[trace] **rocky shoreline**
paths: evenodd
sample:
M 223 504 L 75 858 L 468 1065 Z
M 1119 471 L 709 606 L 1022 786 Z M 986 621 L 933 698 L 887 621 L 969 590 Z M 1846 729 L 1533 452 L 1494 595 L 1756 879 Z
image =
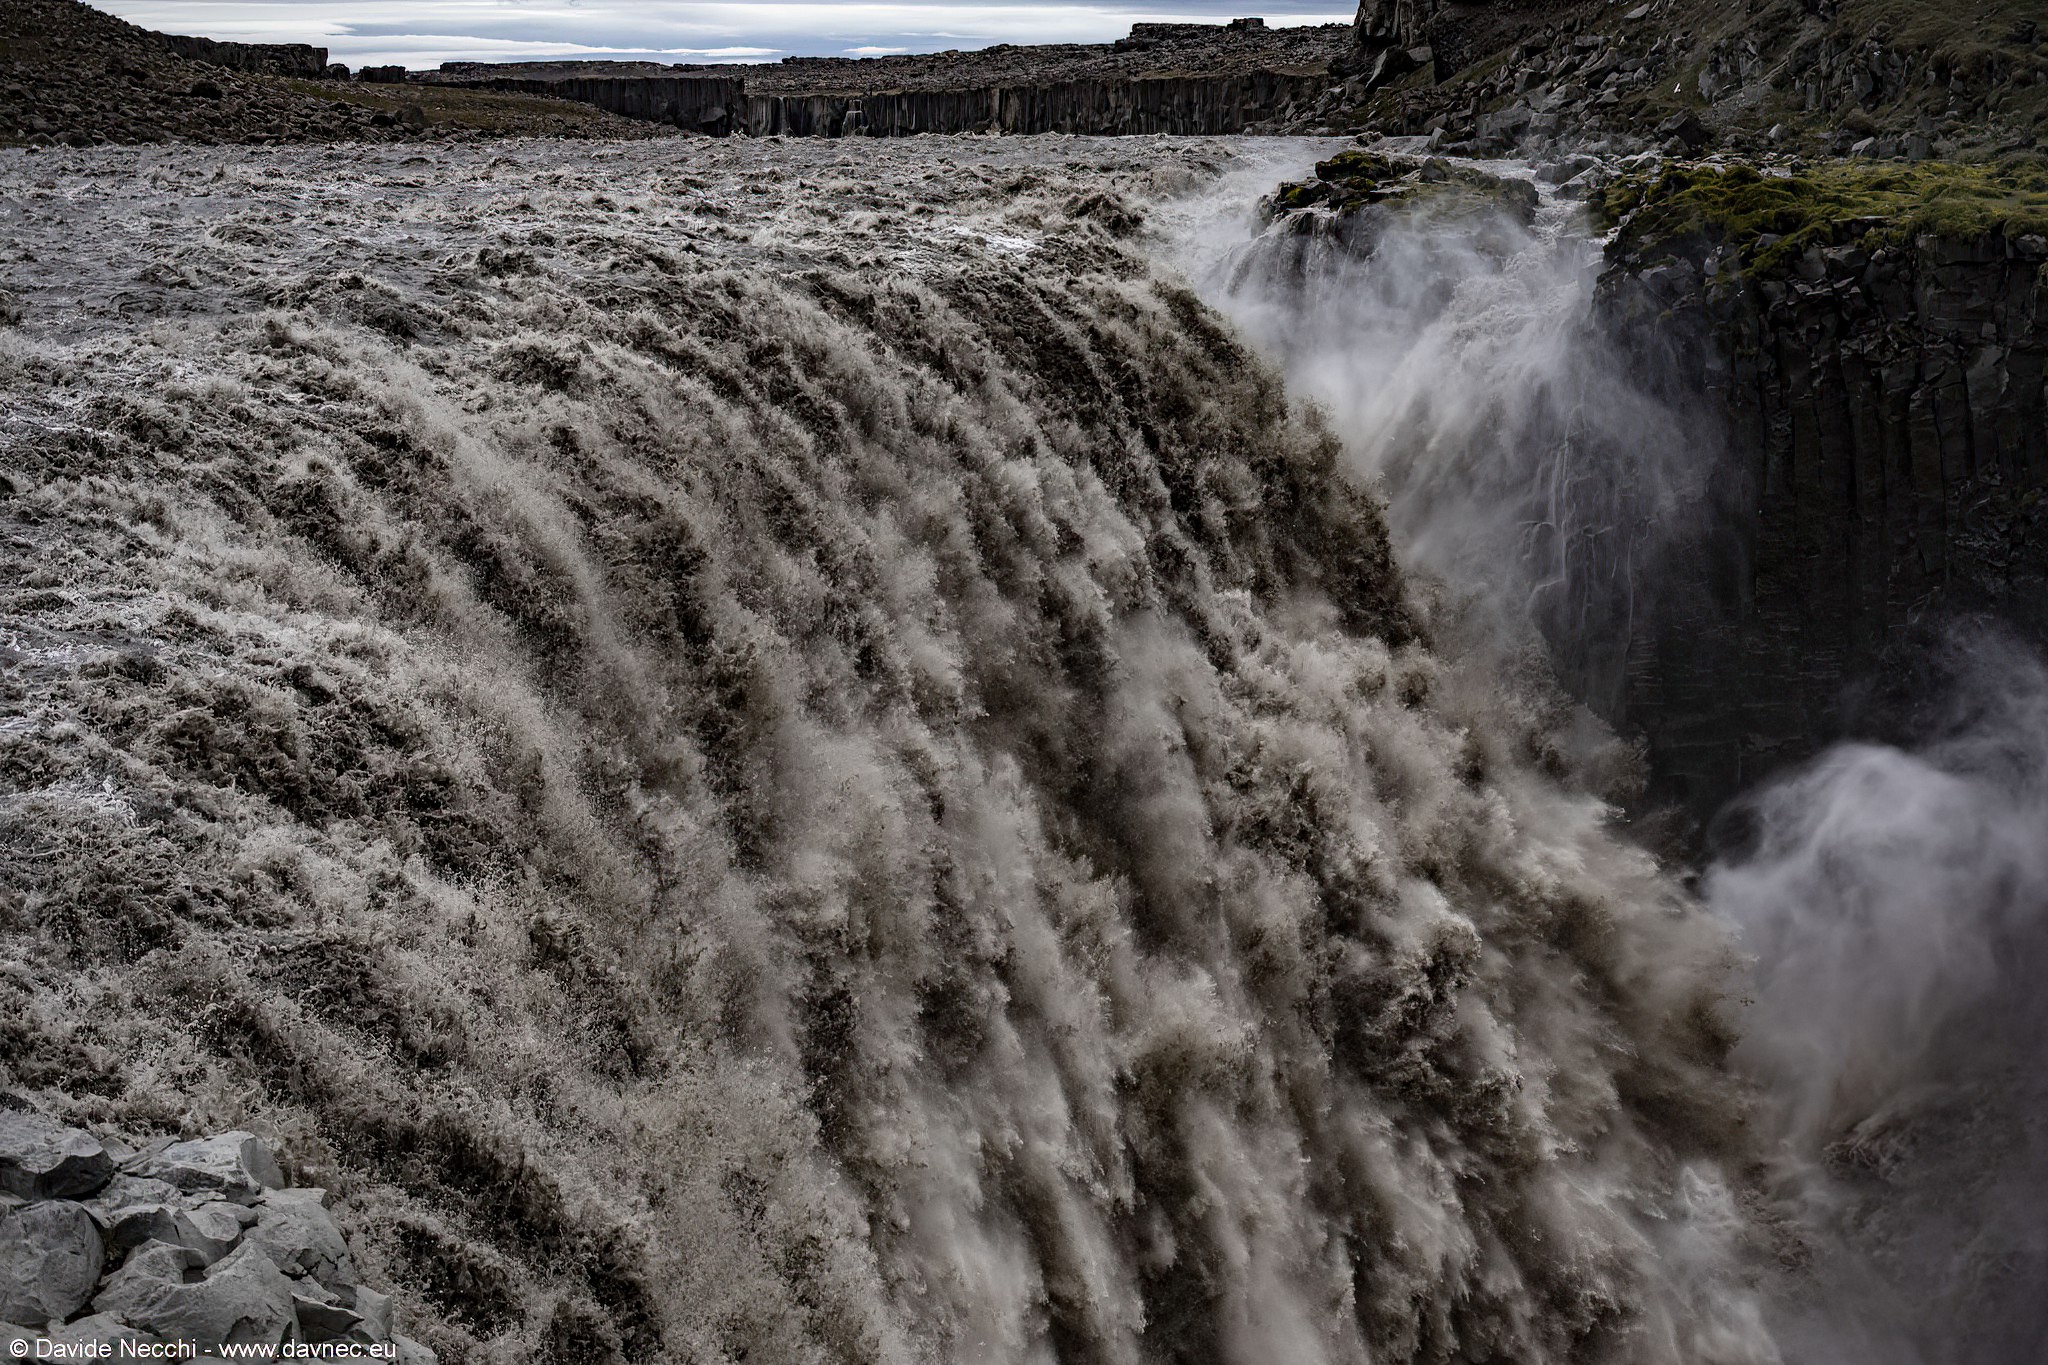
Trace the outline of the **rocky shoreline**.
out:
M 196 1351 L 183 1359 L 215 1360 L 224 1346 L 358 1346 L 367 1354 L 412 1365 L 434 1365 L 435 1353 L 393 1330 L 392 1298 L 364 1283 L 321 1189 L 292 1187 L 269 1146 L 249 1132 L 232 1131 L 194 1140 L 159 1139 L 138 1148 L 58 1122 L 14 1096 L 0 1095 L 0 1342 L 16 1356 L 108 1358 L 121 1346 Z

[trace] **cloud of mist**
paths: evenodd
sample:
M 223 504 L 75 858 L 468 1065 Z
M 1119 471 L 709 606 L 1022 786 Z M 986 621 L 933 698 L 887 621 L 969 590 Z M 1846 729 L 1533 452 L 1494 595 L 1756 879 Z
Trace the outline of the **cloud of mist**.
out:
M 1477 637 L 1504 641 L 1533 631 L 1544 639 L 1567 687 L 1609 720 L 1620 720 L 1629 653 L 1644 644 L 1654 596 L 1668 585 L 1670 557 L 1710 521 L 1709 486 L 1720 460 L 1708 425 L 1645 387 L 1594 317 L 1599 245 L 1568 229 L 1569 205 L 1546 208 L 1531 227 L 1504 212 L 1431 210 L 1367 209 L 1350 220 L 1313 213 L 1278 224 L 1247 244 L 1207 227 L 1196 236 L 1206 294 L 1286 371 L 1292 390 L 1320 407 L 1344 442 L 1354 475 L 1381 490 L 1404 563 L 1439 582 L 1486 619 Z
M 2048 664 L 1991 627 L 1953 631 L 1921 657 L 1916 682 L 1883 690 L 1873 723 L 1894 742 L 1846 744 L 1745 798 L 1724 822 L 1746 836 L 1705 873 L 1702 896 L 1736 931 L 1751 965 L 1737 986 L 1735 1067 L 1755 1085 L 1763 1164 L 1746 1210 L 1704 1193 L 1694 1217 L 1738 1226 L 1760 1212 L 1780 1243 L 1754 1270 L 1766 1292 L 1750 1330 L 1808 1365 L 1973 1365 L 2034 1359 L 2048 1333 L 2048 1067 L 2048 935 Z M 1501 218 L 1368 213 L 1349 224 L 1318 215 L 1245 243 L 1242 219 L 1189 218 L 1180 240 L 1208 294 L 1328 417 L 1360 477 L 1382 489 L 1406 561 L 1478 605 L 1478 654 L 1533 627 L 1574 691 L 1612 713 L 1636 622 L 1673 579 L 1703 573 L 1721 454 L 1681 402 L 1649 390 L 1596 318 L 1597 248 L 1551 217 L 1530 230 Z M 1659 1247 L 1668 1262 L 1721 1269 L 1718 1244 L 1695 1261 L 1680 1236 Z
M 1846 744 L 1748 798 L 1742 816 L 1751 844 L 1710 869 L 1704 896 L 1738 927 L 1755 964 L 1735 1062 L 1764 1085 L 1775 1191 L 1797 1212 L 1814 1261 L 1783 1293 L 1777 1313 L 1789 1342 L 1823 1365 L 1959 1365 L 2030 1358 L 2048 1338 L 2048 1101 L 2048 791 L 2048 662 L 1992 629 L 1956 631 L 1939 646 L 1937 681 L 1907 717 L 1918 738 L 1906 745 Z

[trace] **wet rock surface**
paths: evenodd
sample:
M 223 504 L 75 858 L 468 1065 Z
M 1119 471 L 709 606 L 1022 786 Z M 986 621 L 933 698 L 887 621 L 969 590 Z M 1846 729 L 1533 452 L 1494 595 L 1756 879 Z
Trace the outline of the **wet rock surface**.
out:
M 191 1141 L 158 1143 L 127 1157 L 118 1174 L 111 1159 L 60 1167 L 66 1199 L 37 1189 L 0 1218 L 0 1335 L 30 1343 L 30 1350 L 120 1343 L 176 1344 L 206 1352 L 227 1345 L 344 1341 L 399 1349 L 399 1358 L 430 1362 L 434 1354 L 392 1332 L 389 1297 L 361 1284 L 342 1233 L 326 1210 L 321 1190 L 290 1188 L 267 1144 L 247 1132 L 233 1132 Z M 31 1168 L 50 1152 L 107 1154 L 100 1140 L 30 1109 L 0 1109 L 0 1161 Z
M 1604 312 L 1651 373 L 1688 377 L 1722 419 L 1739 514 L 1715 533 L 1735 575 L 1671 605 L 1634 675 L 1629 718 L 1649 735 L 1670 794 L 1704 812 L 1783 764 L 1808 756 L 1835 736 L 1868 734 L 1878 720 L 1846 685 L 1893 671 L 1922 632 L 1971 613 L 1987 613 L 2037 642 L 2048 638 L 2048 239 L 2030 219 L 1914 224 L 1903 211 L 1858 212 L 1851 200 L 1831 213 L 1639 237 L 1623 228 L 1602 287 Z

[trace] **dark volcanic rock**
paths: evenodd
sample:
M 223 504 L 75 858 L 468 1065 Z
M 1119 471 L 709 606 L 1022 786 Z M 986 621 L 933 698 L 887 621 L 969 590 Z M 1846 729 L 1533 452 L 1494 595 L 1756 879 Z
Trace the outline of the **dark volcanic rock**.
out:
M 0 1217 L 0 1320 L 28 1325 L 67 1319 L 87 1302 L 99 1277 L 102 1253 L 101 1239 L 89 1215 L 80 1205 L 62 1199 L 36 1203 Z
M 201 36 L 165 35 L 165 41 L 173 52 L 189 60 L 246 72 L 312 79 L 328 77 L 327 49 L 300 43 L 278 44 L 257 44 L 219 41 Z
M 0 1108 L 0 1190 L 29 1200 L 87 1196 L 108 1182 L 115 1164 L 101 1143 L 83 1131 L 67 1127 L 39 1114 Z
M 663 68 L 649 63 L 448 64 L 425 80 L 571 98 L 612 112 L 707 132 L 746 131 L 753 135 L 825 136 L 971 132 L 1113 134 L 1225 134 L 1304 114 L 1331 89 L 1331 66 L 1348 48 L 1348 29 L 1334 26 L 1273 30 L 1221 25 L 1138 25 L 1132 38 L 1108 45 L 999 46 L 977 51 L 865 59 L 804 58 L 768 65 Z
M 2048 237 L 2021 228 L 1944 231 L 1876 214 L 1819 223 L 1803 237 L 1729 237 L 1709 229 L 1663 239 L 1619 238 L 1601 288 L 1604 315 L 1642 357 L 1646 373 L 1678 376 L 1725 415 L 1730 485 L 1714 557 L 1729 573 L 1695 572 L 1690 591 L 1671 594 L 1633 662 L 1624 721 L 1646 732 L 1665 793 L 1706 812 L 1769 771 L 1863 725 L 1843 688 L 1884 672 L 1895 649 L 1919 631 L 1959 616 L 1986 612 L 2039 642 L 2048 631 Z

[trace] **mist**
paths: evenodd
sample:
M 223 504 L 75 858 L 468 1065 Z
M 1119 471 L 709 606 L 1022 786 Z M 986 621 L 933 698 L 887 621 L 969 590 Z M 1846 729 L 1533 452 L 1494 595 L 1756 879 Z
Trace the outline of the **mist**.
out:
M 2048 666 L 1993 623 L 1923 629 L 1892 652 L 1900 679 L 1860 679 L 1843 702 L 1851 732 L 1866 735 L 1744 794 L 1721 817 L 1696 889 L 1743 958 L 1721 1007 L 1737 1042 L 1729 1063 L 1751 1087 L 1755 1165 L 1744 1173 L 1745 1208 L 1771 1247 L 1756 1263 L 1765 1334 L 1786 1359 L 1828 1365 L 1946 1365 L 2031 1358 L 2048 1334 L 2040 1287 L 2048 1270 L 2048 1096 L 2042 1060 L 2048 1013 L 2037 986 L 2048 960 Z M 1626 733 L 1629 658 L 1650 642 L 1660 594 L 1697 592 L 1697 578 L 1740 571 L 1723 531 L 1744 488 L 1707 409 L 1605 320 L 1599 303 L 1600 242 L 1577 223 L 1573 205 L 1546 199 L 1535 215 L 1368 210 L 1349 219 L 1312 209 L 1261 227 L 1236 214 L 1190 213 L 1179 225 L 1181 250 L 1207 295 L 1341 436 L 1349 473 L 1385 498 L 1392 539 L 1436 606 L 1440 640 L 1452 656 L 1495 676 L 1534 650 L 1575 700 Z M 1583 767 L 1610 775 L 1615 798 L 1641 805 L 1627 756 Z M 1576 732 L 1583 756 L 1614 740 L 1597 722 Z

